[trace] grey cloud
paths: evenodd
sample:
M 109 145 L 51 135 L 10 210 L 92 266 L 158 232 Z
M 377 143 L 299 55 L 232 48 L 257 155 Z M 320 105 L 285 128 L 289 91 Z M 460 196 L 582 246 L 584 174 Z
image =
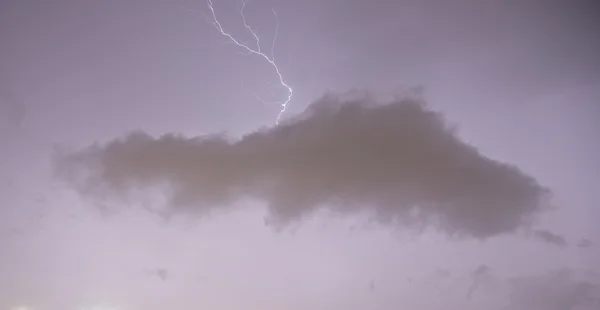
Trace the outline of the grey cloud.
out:
M 578 247 L 583 248 L 587 248 L 592 246 L 593 244 L 593 242 L 588 239 L 583 239 L 578 243 Z
M 147 270 L 147 273 L 152 276 L 156 276 L 157 277 L 163 281 L 165 281 L 168 279 L 169 273 L 167 269 L 163 268 L 155 268 L 157 269 L 153 269 Z
M 56 154 L 56 172 L 82 193 L 91 197 L 125 197 L 135 189 L 164 185 L 169 197 L 169 212 L 194 212 L 205 213 L 215 208 L 232 204 L 241 198 L 251 197 L 267 201 L 271 222 L 285 225 L 324 208 L 338 214 L 368 214 L 383 224 L 407 228 L 435 227 L 440 231 L 458 236 L 484 238 L 511 232 L 530 225 L 540 211 L 544 210 L 550 191 L 514 166 L 488 158 L 473 147 L 462 142 L 440 114 L 429 109 L 424 101 L 416 98 L 399 97 L 389 102 L 381 102 L 372 96 L 343 96 L 329 93 L 308 107 L 300 116 L 276 127 L 259 130 L 234 141 L 219 134 L 190 138 L 177 134 L 165 134 L 157 139 L 139 131 L 104 144 L 94 144 L 82 150 Z
M 536 276 L 525 276 L 511 279 L 509 282 L 510 294 L 510 304 L 509 309 L 520 310 L 520 309 L 535 310 L 560 310 L 575 309 L 575 307 L 585 307 L 583 309 L 597 309 L 600 304 L 600 285 L 589 281 L 577 279 L 576 273 L 568 269 L 563 269 Z
M 482 264 L 476 269 L 471 273 L 472 282 L 468 289 L 467 294 L 466 296 L 467 300 L 471 300 L 473 295 L 478 288 L 482 283 L 482 282 L 489 281 L 491 277 L 491 269 L 488 265 Z
M 533 234 L 534 234 L 535 238 L 543 242 L 561 247 L 563 247 L 567 246 L 567 242 L 565 238 L 552 232 L 545 230 L 535 230 Z
M 447 269 L 443 268 L 438 268 L 435 273 L 435 277 L 441 279 L 446 279 L 450 277 L 452 272 Z

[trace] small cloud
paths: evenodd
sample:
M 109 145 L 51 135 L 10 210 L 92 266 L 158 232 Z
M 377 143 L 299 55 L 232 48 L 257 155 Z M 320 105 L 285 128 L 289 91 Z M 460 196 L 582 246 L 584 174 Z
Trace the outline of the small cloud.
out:
M 484 264 L 479 265 L 473 272 L 472 270 L 471 276 L 473 281 L 468 290 L 467 295 L 467 300 L 471 300 L 474 293 L 482 284 L 490 282 L 492 280 L 491 269 L 490 267 Z
M 553 310 L 574 309 L 577 307 L 595 307 L 592 309 L 598 309 L 599 302 L 598 297 L 600 286 L 598 283 L 578 279 L 574 271 L 567 269 L 560 269 L 540 275 L 519 277 L 509 280 L 510 298 L 510 305 L 509 309 L 538 309 Z
M 476 276 L 477 276 L 489 273 L 491 271 L 491 267 L 488 266 L 484 264 L 482 264 L 479 266 L 473 271 L 473 275 Z
M 546 243 L 561 247 L 563 247 L 567 246 L 567 242 L 565 238 L 564 237 L 546 230 L 538 230 L 534 231 L 534 237 L 539 240 Z
M 163 281 L 167 281 L 169 276 L 169 273 L 167 269 L 163 268 L 157 268 L 155 269 L 151 269 L 147 270 L 147 273 L 152 276 L 156 276 L 157 277 Z
M 593 246 L 593 242 L 591 240 L 583 238 L 580 242 L 579 242 L 577 246 L 580 248 L 587 248 Z
M 451 272 L 447 269 L 443 268 L 438 268 L 435 273 L 436 278 L 442 279 L 446 279 L 450 277 L 451 276 Z

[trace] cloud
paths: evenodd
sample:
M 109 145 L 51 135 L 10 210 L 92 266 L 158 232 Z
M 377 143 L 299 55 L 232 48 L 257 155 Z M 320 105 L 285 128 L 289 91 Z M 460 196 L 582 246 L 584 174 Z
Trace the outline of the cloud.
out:
M 86 196 L 100 198 L 126 196 L 134 190 L 165 185 L 170 213 L 194 212 L 205 213 L 215 208 L 232 205 L 240 199 L 250 197 L 267 202 L 271 222 L 284 225 L 320 210 L 328 210 L 338 215 L 369 214 L 381 224 L 404 228 L 435 227 L 441 231 L 458 236 L 484 238 L 511 232 L 530 225 L 540 211 L 545 209 L 549 191 L 516 167 L 486 157 L 475 148 L 462 142 L 440 114 L 433 111 L 420 99 L 404 97 L 382 103 L 369 95 L 349 97 L 329 93 L 312 104 L 300 116 L 276 127 L 259 130 L 234 140 L 219 134 L 188 138 L 178 134 L 168 134 L 155 138 L 142 132 L 136 132 L 104 144 L 95 144 L 78 151 L 57 153 L 55 165 L 58 174 Z
M 567 242 L 565 238 L 564 237 L 551 232 L 546 230 L 535 230 L 533 234 L 535 238 L 546 243 L 561 247 L 563 247 L 567 246 Z
M 438 268 L 435 273 L 435 277 L 439 279 L 445 279 L 449 278 L 452 274 L 450 270 L 443 268 Z
M 587 248 L 592 246 L 593 244 L 593 242 L 591 240 L 587 239 L 582 239 L 578 244 L 577 246 L 581 248 Z
M 510 295 L 510 309 L 518 310 L 533 309 L 555 310 L 572 309 L 576 307 L 593 307 L 588 309 L 597 309 L 600 304 L 600 285 L 589 281 L 577 279 L 576 273 L 568 269 L 560 269 L 539 275 L 514 278 L 509 281 Z
M 146 270 L 149 275 L 158 277 L 160 279 L 163 281 L 166 281 L 169 277 L 169 273 L 167 269 L 163 268 L 155 268 L 157 269 L 152 269 Z
M 473 294 L 482 283 L 491 281 L 492 278 L 491 273 L 491 268 L 484 264 L 478 266 L 478 268 L 474 270 L 471 274 L 472 282 L 467 292 L 466 299 L 471 301 Z

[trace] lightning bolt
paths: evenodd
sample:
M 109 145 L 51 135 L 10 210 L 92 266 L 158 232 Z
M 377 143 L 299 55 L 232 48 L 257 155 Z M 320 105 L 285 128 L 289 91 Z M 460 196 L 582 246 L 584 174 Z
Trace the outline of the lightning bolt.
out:
M 275 44 L 278 35 L 279 21 L 276 11 L 272 9 L 276 22 L 275 34 L 271 46 L 271 56 L 269 56 L 262 51 L 259 37 L 255 31 L 247 24 L 244 12 L 246 5 L 249 0 L 242 0 L 242 5 L 239 10 L 244 26 L 253 36 L 256 44 L 256 48 L 250 47 L 249 45 L 245 44 L 238 40 L 232 35 L 224 30 L 216 15 L 212 0 L 207 1 L 212 17 L 212 23 L 219 32 L 222 35 L 228 38 L 234 44 L 251 54 L 259 56 L 265 60 L 270 66 L 272 66 L 278 77 L 280 86 L 287 90 L 287 98 L 280 105 L 281 107 L 276 119 L 275 124 L 278 125 L 282 116 L 285 112 L 288 105 L 292 98 L 293 92 L 292 88 L 285 82 L 282 74 L 277 64 L 276 65 L 274 54 Z

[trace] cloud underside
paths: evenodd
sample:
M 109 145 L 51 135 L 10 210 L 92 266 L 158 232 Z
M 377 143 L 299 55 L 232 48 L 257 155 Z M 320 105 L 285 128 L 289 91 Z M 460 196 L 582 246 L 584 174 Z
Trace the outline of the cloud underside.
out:
M 433 227 L 450 234 L 483 238 L 514 231 L 528 225 L 538 212 L 544 209 L 548 190 L 514 166 L 493 160 L 480 154 L 477 149 L 460 141 L 441 115 L 429 109 L 423 100 L 405 97 L 382 103 L 368 95 L 345 98 L 340 95 L 328 94 L 312 104 L 299 116 L 274 128 L 263 129 L 233 140 L 218 134 L 189 138 L 179 134 L 167 134 L 157 138 L 142 132 L 135 132 L 104 144 L 94 144 L 82 150 L 56 155 L 57 174 L 67 180 L 84 194 L 106 197 L 119 197 L 133 190 L 163 184 L 169 197 L 168 206 L 170 212 L 203 212 L 231 205 L 243 198 L 251 197 L 267 202 L 270 219 L 283 225 L 321 209 L 327 209 L 339 215 L 368 213 L 384 225 L 408 228 Z

